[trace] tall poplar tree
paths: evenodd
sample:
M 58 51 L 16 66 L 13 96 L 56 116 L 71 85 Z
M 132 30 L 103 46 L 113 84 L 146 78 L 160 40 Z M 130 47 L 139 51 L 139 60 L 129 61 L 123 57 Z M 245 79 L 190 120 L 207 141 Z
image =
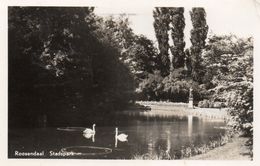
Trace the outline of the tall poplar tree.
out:
M 154 25 L 155 32 L 158 43 L 159 53 L 158 61 L 159 69 L 161 72 L 162 76 L 166 76 L 169 74 L 170 70 L 170 62 L 168 50 L 169 50 L 169 45 L 168 40 L 169 42 L 168 32 L 170 27 L 169 26 L 170 20 L 169 9 L 165 7 L 156 7 L 154 11 L 153 12 L 154 22 L 153 26 Z
M 205 47 L 205 41 L 207 37 L 208 30 L 208 26 L 206 22 L 206 13 L 204 9 L 205 8 L 192 8 L 192 11 L 190 12 L 193 28 L 191 31 L 191 36 L 190 40 L 192 44 L 191 49 L 190 47 L 191 59 L 191 75 L 194 81 L 202 82 L 201 81 L 201 79 L 204 74 L 201 64 L 202 61 L 201 56 L 202 49 L 206 48 Z
M 170 48 L 172 55 L 172 65 L 174 69 L 182 67 L 184 67 L 185 56 L 184 49 L 185 45 L 184 38 L 184 31 L 183 33 L 185 26 L 185 19 L 183 13 L 184 15 L 184 8 L 182 7 L 175 7 L 169 9 L 169 13 L 171 17 L 171 35 L 173 42 L 173 46 L 170 47 Z

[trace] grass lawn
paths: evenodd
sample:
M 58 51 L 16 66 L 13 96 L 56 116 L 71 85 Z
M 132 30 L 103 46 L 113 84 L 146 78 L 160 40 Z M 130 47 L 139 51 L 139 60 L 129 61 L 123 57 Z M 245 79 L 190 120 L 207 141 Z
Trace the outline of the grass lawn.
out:
M 180 116 L 184 116 L 191 115 L 199 117 L 208 118 L 212 120 L 221 120 L 226 119 L 228 118 L 227 109 L 228 108 L 221 108 L 223 109 L 215 108 L 195 108 L 193 109 L 187 108 L 187 103 L 183 103 L 159 102 L 136 102 L 139 104 L 143 106 L 147 106 L 151 108 L 150 109 L 149 111 L 145 111 L 144 114 L 150 115 L 154 115 L 154 116 L 158 115 L 169 116 L 173 115 Z M 131 112 L 133 113 L 141 111 L 137 109 L 132 108 L 134 109 L 129 109 L 124 111 L 127 112 Z

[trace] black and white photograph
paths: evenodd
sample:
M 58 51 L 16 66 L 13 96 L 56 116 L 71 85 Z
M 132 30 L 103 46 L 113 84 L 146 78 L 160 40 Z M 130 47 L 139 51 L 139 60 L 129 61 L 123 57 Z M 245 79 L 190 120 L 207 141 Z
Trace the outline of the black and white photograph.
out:
M 222 5 L 188 3 L 181 6 L 173 2 L 156 4 L 120 6 L 115 3 L 104 5 L 94 5 L 86 3 L 82 5 L 6 5 L 7 17 L 7 71 L 8 75 L 7 104 L 7 134 L 7 159 L 78 159 L 82 161 L 95 160 L 242 160 L 251 161 L 255 160 L 254 145 L 255 127 L 254 118 L 254 94 L 255 51 L 254 18 L 260 18 L 256 8 L 250 9 L 258 2 L 241 0 L 237 1 L 223 0 Z

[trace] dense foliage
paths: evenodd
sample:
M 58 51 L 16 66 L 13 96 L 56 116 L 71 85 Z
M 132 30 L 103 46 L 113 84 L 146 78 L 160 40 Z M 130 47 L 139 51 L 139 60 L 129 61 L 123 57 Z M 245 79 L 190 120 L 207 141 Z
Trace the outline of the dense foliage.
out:
M 159 57 L 164 60 L 167 56 L 167 61 L 171 58 L 170 64 L 167 67 L 167 71 L 169 67 L 169 72 L 165 72 L 159 68 L 153 73 L 149 74 L 149 76 L 140 84 L 139 89 L 142 95 L 141 99 L 146 100 L 163 100 L 179 102 L 187 102 L 190 88 L 193 87 L 195 94 L 195 100 L 200 100 L 204 95 L 205 89 L 198 84 L 198 80 L 190 78 L 191 65 L 195 60 L 199 63 L 201 63 L 201 59 L 199 59 L 193 55 L 191 56 L 189 49 L 185 52 L 184 51 L 185 44 L 184 39 L 184 29 L 185 25 L 184 12 L 184 8 L 180 7 L 163 7 L 159 8 L 155 8 L 154 13 L 154 27 L 156 36 L 158 43 L 159 53 Z M 197 20 L 201 17 L 205 19 L 204 15 L 197 16 Z M 169 40 L 169 36 L 170 36 L 172 40 Z M 168 54 L 170 50 L 171 55 Z M 165 69 L 165 65 L 163 68 Z
M 210 37 L 205 52 L 203 52 L 204 65 L 207 71 L 204 78 L 204 81 L 211 94 L 209 97 L 212 101 L 219 101 L 225 103 L 226 106 L 230 107 L 230 113 L 232 117 L 231 125 L 236 129 L 244 131 L 246 135 L 252 135 L 253 109 L 253 42 L 252 38 L 238 38 L 234 35 L 224 36 L 215 36 Z
M 169 8 L 163 7 L 156 7 L 154 11 L 153 10 L 154 24 L 155 33 L 157 40 L 158 44 L 160 61 L 159 62 L 159 69 L 163 77 L 166 76 L 170 73 L 170 68 L 169 49 L 169 45 L 168 40 L 169 42 L 169 37 L 168 32 L 170 28 L 169 25 L 170 21 Z
M 169 9 L 169 13 L 171 17 L 171 35 L 173 43 L 173 45 L 170 49 L 172 54 L 172 63 L 173 69 L 178 69 L 176 68 L 184 67 L 185 59 L 184 46 L 185 48 L 184 35 L 185 22 L 184 13 L 184 9 L 183 7 L 179 7 L 177 8 L 171 8 Z
M 204 70 L 202 65 L 201 64 L 202 59 L 201 54 L 203 48 L 205 47 L 208 30 L 208 27 L 206 21 L 206 13 L 204 9 L 205 8 L 192 8 L 192 11 L 190 12 L 193 28 L 191 31 L 191 36 L 190 40 L 192 44 L 191 49 L 190 47 L 191 57 L 191 73 L 193 80 L 197 81 L 201 83 L 201 78 L 204 74 Z
M 199 85 L 199 84 L 188 77 L 186 76 L 188 75 L 187 71 L 183 68 L 178 68 L 180 69 L 176 69 L 170 73 L 167 77 L 162 77 L 159 71 L 155 71 L 153 74 L 149 74 L 147 78 L 142 81 L 139 85 L 139 90 L 140 94 L 139 96 L 141 100 L 158 101 L 184 102 L 188 102 L 189 92 L 189 91 L 191 87 L 195 90 L 193 92 L 195 103 L 200 100 L 207 97 L 207 92 L 204 86 Z
M 120 15 L 117 19 L 111 16 L 106 18 L 99 18 L 99 24 L 101 28 L 99 34 L 101 34 L 100 38 L 104 41 L 103 37 L 109 42 L 116 46 L 120 53 L 119 59 L 124 65 L 128 67 L 134 79 L 136 88 L 139 84 L 143 79 L 147 78 L 149 73 L 153 73 L 155 70 L 159 69 L 160 60 L 158 55 L 157 50 L 154 46 L 154 43 L 143 35 L 138 35 L 134 34 L 132 29 L 130 28 L 130 24 L 128 18 L 124 15 Z
M 134 87 L 133 79 L 128 67 L 127 67 L 119 60 L 120 52 L 118 45 L 114 45 L 104 37 L 102 38 L 101 31 L 102 29 L 98 23 L 98 19 L 93 12 L 94 8 L 59 8 L 11 7 L 9 10 L 9 51 L 9 124 L 21 125 L 19 124 L 28 125 L 37 124 L 37 119 L 43 115 L 47 115 L 49 123 L 55 125 L 61 123 L 81 123 L 88 114 L 102 114 L 112 110 L 116 110 L 125 105 L 131 98 Z

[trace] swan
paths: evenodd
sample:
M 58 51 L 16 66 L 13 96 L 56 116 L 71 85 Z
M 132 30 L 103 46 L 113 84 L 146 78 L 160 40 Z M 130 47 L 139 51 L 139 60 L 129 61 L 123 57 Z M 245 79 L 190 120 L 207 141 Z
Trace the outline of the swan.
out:
M 93 129 L 87 128 L 82 132 L 85 134 L 95 134 L 95 126 L 97 125 L 93 124 Z
M 118 129 L 116 126 L 116 131 L 115 136 L 116 140 L 118 140 L 122 142 L 126 142 L 127 140 L 128 135 L 124 134 L 123 133 L 118 135 Z
M 92 142 L 95 142 L 95 134 L 87 133 L 83 133 L 83 136 L 87 139 L 88 139 L 92 138 Z

